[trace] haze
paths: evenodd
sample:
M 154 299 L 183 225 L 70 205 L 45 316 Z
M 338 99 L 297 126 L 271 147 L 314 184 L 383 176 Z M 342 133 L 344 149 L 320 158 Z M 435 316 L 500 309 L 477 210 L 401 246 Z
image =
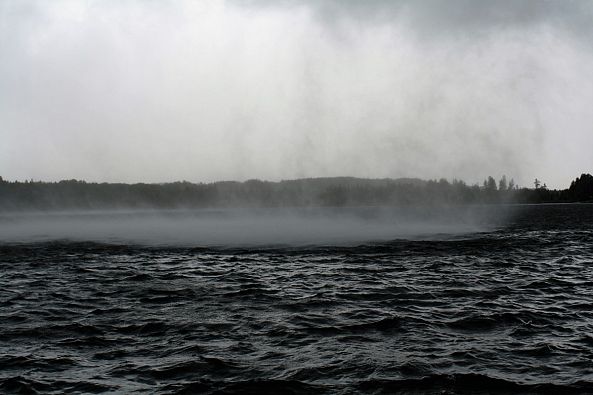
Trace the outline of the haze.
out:
M 254 178 L 273 180 L 322 176 L 458 178 L 477 183 L 487 176 L 511 175 L 521 185 L 529 185 L 536 176 L 551 186 L 564 188 L 576 176 L 593 168 L 593 113 L 589 107 L 593 100 L 593 3 L 589 1 L 506 1 L 477 2 L 464 0 L 394 1 L 112 1 L 4 1 L 0 5 L 0 176 L 9 179 L 116 181 L 141 182 L 239 180 Z
M 436 207 L 412 209 L 365 208 L 361 209 L 350 208 L 266 209 L 253 210 L 237 209 L 212 210 L 130 211 L 61 212 L 0 215 L 0 240 L 6 244 L 39 242 L 88 241 L 104 243 L 171 246 L 209 247 L 248 247 L 289 245 L 293 246 L 314 245 L 355 245 L 371 242 L 385 242 L 398 239 L 417 240 L 437 240 L 464 237 L 476 237 L 476 232 L 492 230 L 504 222 L 511 210 L 501 207 L 490 209 L 478 206 L 441 209 Z

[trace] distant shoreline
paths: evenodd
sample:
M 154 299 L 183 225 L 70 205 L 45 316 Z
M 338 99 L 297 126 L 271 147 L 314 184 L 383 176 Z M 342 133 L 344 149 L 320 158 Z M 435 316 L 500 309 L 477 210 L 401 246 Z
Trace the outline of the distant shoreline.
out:
M 518 188 L 504 176 L 498 182 L 489 176 L 481 186 L 477 184 L 469 185 L 460 180 L 424 180 L 413 178 L 389 179 L 371 179 L 348 177 L 309 178 L 274 182 L 257 180 L 204 183 L 176 182 L 161 184 L 90 183 L 78 180 L 67 180 L 56 182 L 26 181 L 25 182 L 0 180 L 0 212 L 23 211 L 51 211 L 160 210 L 256 208 L 372 207 L 449 206 L 461 205 L 589 203 L 593 202 L 593 176 L 583 173 L 566 190 L 551 190 L 544 187 L 534 188 Z

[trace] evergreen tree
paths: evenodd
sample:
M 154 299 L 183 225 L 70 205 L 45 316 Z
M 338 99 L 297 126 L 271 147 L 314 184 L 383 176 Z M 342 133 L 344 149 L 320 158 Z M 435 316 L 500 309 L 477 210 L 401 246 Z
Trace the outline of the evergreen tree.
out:
M 503 175 L 499 182 L 499 187 L 497 188 L 501 191 L 507 190 L 508 188 L 507 180 L 506 175 Z

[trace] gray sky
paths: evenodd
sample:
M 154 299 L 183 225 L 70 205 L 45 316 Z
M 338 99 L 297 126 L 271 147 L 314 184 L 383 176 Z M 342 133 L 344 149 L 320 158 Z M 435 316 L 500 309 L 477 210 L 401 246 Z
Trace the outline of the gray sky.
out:
M 535 176 L 555 187 L 564 187 L 582 172 L 593 172 L 593 1 L 545 1 L 513 0 L 491 1 L 452 0 L 396 1 L 312 0 L 142 1 L 122 0 L 52 1 L 0 0 L 0 175 L 5 178 L 54 180 L 76 178 L 94 181 L 157 182 L 180 180 L 199 181 L 258 178 L 271 180 L 317 176 L 459 178 L 476 183 L 489 175 L 514 177 L 522 185 L 530 185 Z

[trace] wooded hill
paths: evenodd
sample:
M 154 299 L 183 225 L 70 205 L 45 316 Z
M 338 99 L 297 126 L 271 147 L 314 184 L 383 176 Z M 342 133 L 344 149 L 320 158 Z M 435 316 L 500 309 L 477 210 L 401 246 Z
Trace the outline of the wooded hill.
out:
M 158 209 L 233 207 L 372 206 L 459 204 L 539 203 L 593 201 L 593 176 L 584 173 L 565 190 L 550 190 L 544 187 L 530 188 L 518 188 L 504 177 L 497 182 L 491 176 L 481 185 L 469 185 L 459 180 L 424 180 L 407 178 L 397 179 L 366 179 L 349 177 L 311 178 L 275 182 L 252 180 L 243 182 L 225 181 L 210 183 L 177 182 L 161 184 L 90 183 L 78 180 L 67 180 L 56 182 L 27 181 L 23 182 L 0 180 L 0 211 L 43 210 Z

